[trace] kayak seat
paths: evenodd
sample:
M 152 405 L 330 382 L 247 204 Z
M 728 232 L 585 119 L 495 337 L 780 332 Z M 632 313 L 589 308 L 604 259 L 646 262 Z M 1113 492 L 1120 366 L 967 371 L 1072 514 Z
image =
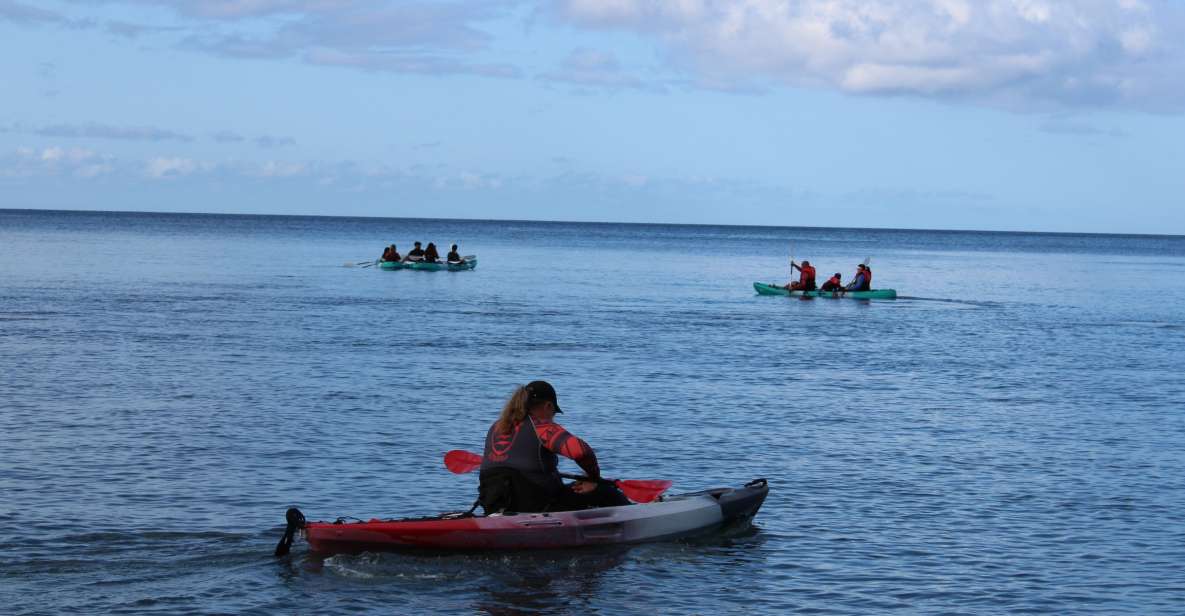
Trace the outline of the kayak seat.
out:
M 517 470 L 508 468 L 494 468 L 481 471 L 478 500 L 486 514 L 517 512 L 539 512 L 546 511 L 552 499 L 544 490 L 537 486 Z

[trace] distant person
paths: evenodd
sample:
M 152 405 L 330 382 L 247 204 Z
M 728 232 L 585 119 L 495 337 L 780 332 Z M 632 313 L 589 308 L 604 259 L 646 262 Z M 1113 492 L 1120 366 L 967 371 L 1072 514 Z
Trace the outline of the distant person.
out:
M 395 244 L 390 244 L 384 251 L 381 261 L 391 262 L 392 261 L 400 261 L 401 258 L 398 252 Z
M 415 241 L 412 250 L 408 252 L 405 258 L 406 261 L 423 261 L 424 259 L 425 251 L 421 247 L 421 242 Z
M 811 265 L 809 261 L 805 260 L 800 265 L 791 260 L 791 274 L 793 274 L 794 269 L 798 269 L 800 273 L 800 277 L 798 281 L 791 283 L 786 287 L 790 290 L 813 291 L 817 289 L 815 277 L 816 277 L 816 269 Z
M 852 280 L 845 288 L 846 291 L 867 291 L 871 290 L 871 285 L 872 273 L 870 268 L 863 264 L 859 264 L 857 271 Z
M 821 289 L 822 291 L 831 292 L 839 291 L 843 288 L 842 283 L 841 274 L 837 272 L 822 285 Z
M 457 244 L 452 244 L 450 250 L 446 257 L 447 262 L 453 264 L 462 264 L 466 261 L 460 256 L 458 252 L 458 248 Z
M 430 263 L 437 263 L 439 260 L 439 256 L 435 243 L 429 242 L 426 249 L 423 254 L 423 261 Z

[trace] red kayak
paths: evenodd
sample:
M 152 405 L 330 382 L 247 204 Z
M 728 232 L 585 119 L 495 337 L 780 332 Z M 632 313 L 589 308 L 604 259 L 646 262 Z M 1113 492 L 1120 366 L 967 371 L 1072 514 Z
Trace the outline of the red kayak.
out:
M 285 536 L 291 544 L 291 533 L 300 529 L 313 551 L 324 554 L 394 551 L 413 549 L 451 550 L 510 550 L 568 548 L 589 545 L 620 544 L 676 539 L 709 532 L 726 525 L 748 522 L 757 512 L 769 492 L 765 479 L 757 479 L 739 488 L 721 488 L 667 497 L 650 503 L 551 513 L 508 513 L 483 516 L 462 512 L 435 517 L 357 522 L 306 522 L 298 508 L 288 510 L 289 529 Z

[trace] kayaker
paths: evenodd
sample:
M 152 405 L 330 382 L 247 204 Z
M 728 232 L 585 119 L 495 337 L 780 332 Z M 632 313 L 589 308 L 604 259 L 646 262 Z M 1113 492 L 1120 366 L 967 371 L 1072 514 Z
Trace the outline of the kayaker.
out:
M 435 263 L 439 261 L 439 256 L 435 243 L 429 242 L 423 254 L 423 261 L 430 263 Z
M 870 268 L 863 264 L 859 264 L 857 271 L 852 280 L 845 288 L 846 291 L 869 291 L 871 288 L 872 273 Z
M 545 381 L 534 381 L 516 389 L 487 433 L 480 475 L 479 499 L 487 514 L 499 511 L 533 512 L 574 510 L 595 507 L 627 505 L 629 500 L 612 484 L 600 481 L 600 470 L 595 452 L 588 444 L 553 421 L 555 414 L 561 412 L 554 388 Z M 558 472 L 558 459 L 560 455 L 574 460 L 592 481 L 580 481 L 565 486 Z
M 841 290 L 842 288 L 841 274 L 837 272 L 832 277 L 827 280 L 821 288 L 822 291 L 827 291 L 832 292 Z
M 391 253 L 392 247 L 390 244 L 389 246 L 385 247 L 383 251 L 381 258 L 380 256 L 380 261 L 389 261 Z
M 464 264 L 465 260 L 460 256 L 458 252 L 458 248 L 457 244 L 452 244 L 450 250 L 446 257 L 447 262 L 453 264 Z
M 421 247 L 421 242 L 417 241 L 414 244 L 413 249 L 406 255 L 405 260 L 408 261 L 423 261 L 425 252 Z
M 799 281 L 791 283 L 786 288 L 790 290 L 797 290 L 812 291 L 817 289 L 815 278 L 816 276 L 816 269 L 811 265 L 809 261 L 804 260 L 800 266 L 791 260 L 791 274 L 793 274 L 794 269 L 798 269 L 800 273 L 800 277 Z
M 384 252 L 383 256 L 381 260 L 391 262 L 396 262 L 402 260 L 398 252 L 395 244 L 391 244 Z

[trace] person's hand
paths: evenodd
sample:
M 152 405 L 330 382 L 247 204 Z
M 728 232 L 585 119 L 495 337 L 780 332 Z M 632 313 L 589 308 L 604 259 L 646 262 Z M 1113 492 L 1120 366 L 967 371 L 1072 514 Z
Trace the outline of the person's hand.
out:
M 574 493 L 581 494 L 589 493 L 595 490 L 597 486 L 596 482 L 582 481 L 578 481 L 571 486 Z

